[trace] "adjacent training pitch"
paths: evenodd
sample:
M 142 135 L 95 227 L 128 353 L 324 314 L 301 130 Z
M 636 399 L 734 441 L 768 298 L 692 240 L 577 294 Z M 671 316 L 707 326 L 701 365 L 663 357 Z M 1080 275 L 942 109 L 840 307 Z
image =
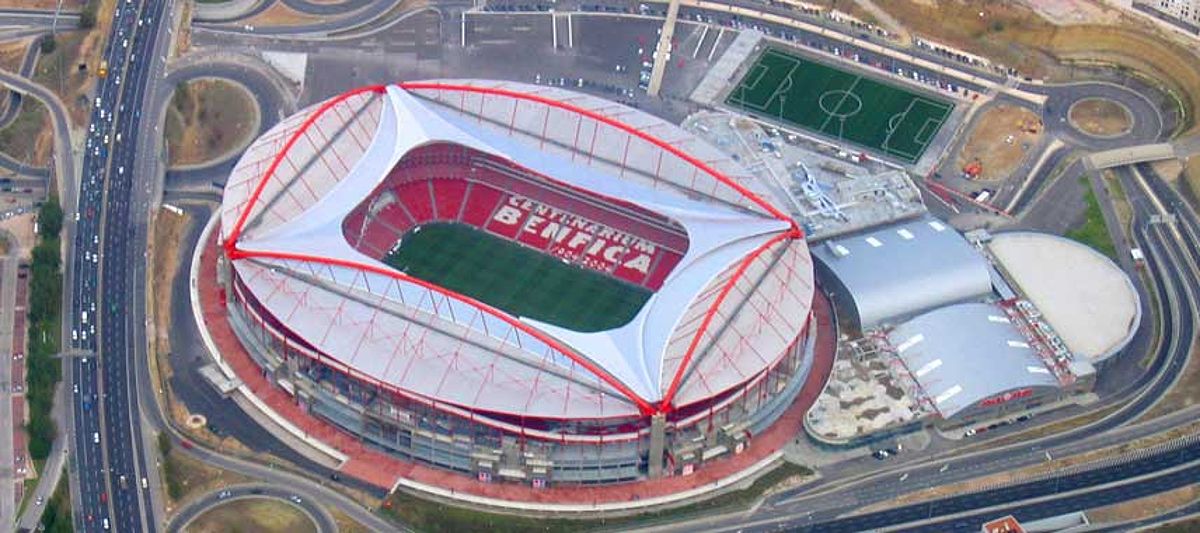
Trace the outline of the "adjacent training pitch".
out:
M 831 137 L 848 141 L 909 163 L 915 163 L 926 149 L 952 110 L 952 104 L 773 49 L 767 49 L 761 54 L 726 100 L 728 104 L 754 112 L 764 118 L 772 118 Z
M 399 245 L 383 260 L 386 264 L 419 279 L 425 280 L 472 298 L 519 317 L 525 317 L 580 332 L 595 332 L 616 328 L 631 321 L 651 295 L 651 291 L 590 269 L 566 263 L 562 260 L 464 224 L 456 223 L 432 223 L 415 228 L 404 236 Z

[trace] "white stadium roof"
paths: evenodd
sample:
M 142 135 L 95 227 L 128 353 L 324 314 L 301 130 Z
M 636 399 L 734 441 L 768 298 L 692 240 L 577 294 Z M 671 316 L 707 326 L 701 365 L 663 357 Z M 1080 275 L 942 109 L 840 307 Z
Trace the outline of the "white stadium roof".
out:
M 927 216 L 853 235 L 829 239 L 814 247 L 813 254 L 847 290 L 855 305 L 861 328 L 867 329 L 897 318 L 902 318 L 943 305 L 976 299 L 991 293 L 992 286 L 988 263 L 982 254 L 968 243 L 955 229 L 935 218 Z
M 1026 298 L 1034 304 L 1072 352 L 1094 362 L 1099 362 L 1117 353 L 1129 343 L 1138 328 L 1141 318 L 1141 305 L 1139 295 L 1125 272 L 1106 256 L 1083 244 L 1059 236 L 1034 232 L 1016 231 L 994 234 L 988 244 L 989 250 Z
M 1023 388 L 1058 388 L 1059 382 L 1030 346 L 1030 341 L 1012 323 L 1003 310 L 992 304 L 967 303 L 943 307 L 915 317 L 892 330 L 887 337 L 908 370 L 920 385 L 943 418 L 950 418 L 984 400 Z
M 222 237 L 240 279 L 256 301 L 292 333 L 352 374 L 402 392 L 471 409 L 556 418 L 631 416 L 659 402 L 677 406 L 704 400 L 752 378 L 778 360 L 806 323 L 813 290 L 810 255 L 804 242 L 779 212 L 746 190 L 755 186 L 746 170 L 681 129 L 649 115 L 596 98 L 554 89 L 502 82 L 454 81 L 395 85 L 343 95 L 286 119 L 249 147 L 228 181 L 222 208 Z M 370 195 L 406 153 L 433 142 L 452 142 L 509 161 L 555 180 L 611 198 L 618 198 L 675 220 L 688 232 L 688 252 L 631 322 L 614 330 L 586 334 L 526 319 L 520 321 L 487 306 L 401 274 L 350 246 L 342 233 L 342 222 L 353 208 Z

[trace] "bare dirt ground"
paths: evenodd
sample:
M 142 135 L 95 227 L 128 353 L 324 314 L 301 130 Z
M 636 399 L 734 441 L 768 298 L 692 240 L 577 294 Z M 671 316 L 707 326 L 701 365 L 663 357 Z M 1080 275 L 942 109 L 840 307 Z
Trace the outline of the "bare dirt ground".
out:
M 369 529 L 363 526 L 341 510 L 331 507 L 330 512 L 333 517 L 339 533 L 370 533 Z
M 988 0 L 929 0 L 917 2 L 910 0 L 879 1 L 878 5 L 915 33 L 990 58 L 999 63 L 1018 68 L 1024 75 L 1056 81 L 1071 78 L 1072 70 L 1063 66 L 1062 61 L 1111 63 L 1142 72 L 1163 82 L 1182 98 L 1189 115 L 1200 106 L 1200 64 L 1194 53 L 1178 44 L 1159 29 L 1133 16 L 1121 15 L 1118 24 L 1090 24 L 1055 25 L 1044 19 L 1026 5 Z
M 61 31 L 57 37 L 57 47 L 51 54 L 42 54 L 33 79 L 55 92 L 69 109 L 70 120 L 74 126 L 86 125 L 91 103 L 88 97 L 90 91 L 96 80 L 95 74 L 100 64 L 104 41 L 109 32 L 113 17 L 115 0 L 100 0 L 95 27 L 89 30 Z M 80 69 L 81 64 L 86 68 Z
M 23 59 L 32 39 L 22 39 L 0 43 L 0 68 L 16 74 L 19 69 Z
M 267 533 L 313 533 L 317 532 L 316 525 L 300 509 L 286 502 L 261 497 L 235 500 L 215 507 L 198 516 L 187 529 L 187 533 L 220 533 L 242 531 L 253 531 Z
M 1120 522 L 1148 518 L 1159 515 L 1200 498 L 1200 485 L 1189 485 L 1157 494 L 1087 511 L 1086 514 L 1090 522 L 1099 524 Z
M 256 26 L 285 26 L 312 23 L 321 21 L 324 18 L 318 16 L 307 14 L 294 10 L 282 3 L 277 3 L 260 14 L 243 21 L 241 23 Z
M 43 168 L 48 164 L 53 144 L 53 130 L 48 112 L 40 102 L 31 98 L 22 100 L 21 108 L 13 122 L 6 128 L 0 131 L 0 151 L 25 164 Z
M 1133 215 L 1132 207 L 1120 181 L 1117 177 L 1115 173 L 1110 170 L 1107 170 L 1102 173 L 1102 179 L 1106 187 L 1109 192 L 1109 196 L 1115 213 L 1122 226 L 1126 228 L 1130 227 Z
M 152 353 L 157 354 L 150 362 L 159 370 L 151 375 L 167 381 L 171 376 L 172 372 L 164 357 L 172 349 L 169 334 L 171 326 L 171 317 L 170 313 L 172 298 L 170 289 L 179 266 L 179 252 L 178 243 L 190 224 L 189 217 L 178 215 L 161 208 L 156 215 L 151 228 L 149 258 L 149 290 L 146 295 L 147 302 L 154 315 L 154 330 L 150 340 Z M 155 388 L 162 390 L 160 381 Z
M 1189 519 L 1184 519 L 1180 521 L 1170 522 L 1166 524 L 1146 530 L 1145 533 L 1194 533 L 1200 530 L 1200 518 L 1193 518 Z
M 1121 13 L 1117 10 L 1094 1 L 1086 0 L 1021 0 L 1027 5 L 1048 21 L 1057 25 L 1080 24 L 1097 24 L 1114 23 L 1120 19 Z
M 968 139 L 956 159 L 956 166 L 960 169 L 975 161 L 981 163 L 983 170 L 977 179 L 985 181 L 1005 180 L 1023 161 L 1041 137 L 1043 128 L 1040 119 L 1036 113 L 1022 107 L 1005 104 L 1001 104 L 990 108 L 977 118 Z
M 16 238 L 20 248 L 18 252 L 19 257 L 26 258 L 31 257 L 31 251 L 36 242 L 36 236 L 33 231 L 33 227 L 34 213 L 28 213 L 20 216 L 15 216 L 0 222 L 0 229 L 6 230 Z
M 198 79 L 178 87 L 171 101 L 166 122 L 166 135 L 170 150 L 170 165 L 192 165 L 209 161 L 249 143 L 258 125 L 256 105 L 251 95 L 241 86 L 217 79 Z
M 217 488 L 235 484 L 252 482 L 253 479 L 242 474 L 213 467 L 190 457 L 173 448 L 164 460 L 170 463 L 170 473 L 179 482 L 181 490 L 178 499 L 173 501 L 168 494 L 167 510 L 184 505 L 190 500 Z M 245 531 L 255 531 L 251 529 Z
M 1195 205 L 1200 197 L 1200 156 L 1194 156 L 1190 158 L 1185 167 L 1182 175 L 1186 183 L 1186 189 L 1190 194 Z
M 1187 364 L 1178 377 L 1177 381 L 1165 395 L 1160 398 L 1153 408 L 1139 418 L 1139 420 L 1148 420 L 1187 407 L 1200 403 L 1200 351 L 1195 343 L 1193 343 L 1190 357 Z
M 54 10 L 58 4 L 58 0 L 0 0 L 0 8 L 38 10 Z M 63 10 L 78 11 L 81 7 L 82 2 L 79 0 L 63 0 Z
M 1099 136 L 1111 136 L 1127 132 L 1132 126 L 1133 119 L 1125 108 L 1113 101 L 1102 98 L 1087 98 L 1076 103 L 1069 109 L 1069 120 L 1078 128 L 1087 134 Z

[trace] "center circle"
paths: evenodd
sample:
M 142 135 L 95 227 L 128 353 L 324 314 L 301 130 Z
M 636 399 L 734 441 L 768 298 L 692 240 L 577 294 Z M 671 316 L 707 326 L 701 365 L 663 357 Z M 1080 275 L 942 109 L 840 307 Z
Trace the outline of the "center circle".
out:
M 844 119 L 856 114 L 862 109 L 863 105 L 862 100 L 854 93 L 844 90 L 831 90 L 822 94 L 819 99 L 819 106 L 822 111 L 834 118 Z

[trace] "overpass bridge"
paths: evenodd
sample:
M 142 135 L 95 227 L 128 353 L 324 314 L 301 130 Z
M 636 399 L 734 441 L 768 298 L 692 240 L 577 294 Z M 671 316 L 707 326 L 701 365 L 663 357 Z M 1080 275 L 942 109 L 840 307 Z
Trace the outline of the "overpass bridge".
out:
M 1158 161 L 1178 158 L 1174 143 L 1156 143 L 1119 148 L 1091 153 L 1086 159 L 1088 167 L 1095 170 L 1099 170 L 1140 163 Z

